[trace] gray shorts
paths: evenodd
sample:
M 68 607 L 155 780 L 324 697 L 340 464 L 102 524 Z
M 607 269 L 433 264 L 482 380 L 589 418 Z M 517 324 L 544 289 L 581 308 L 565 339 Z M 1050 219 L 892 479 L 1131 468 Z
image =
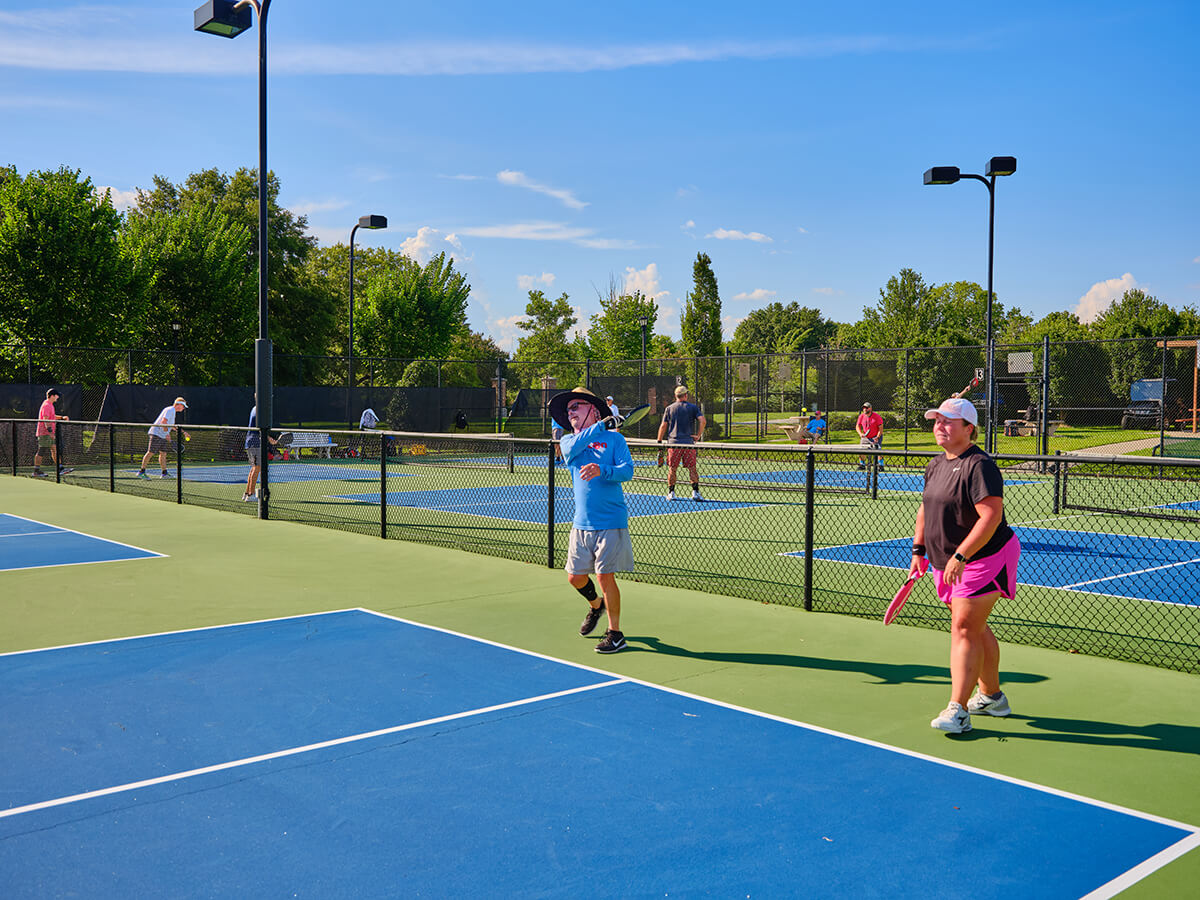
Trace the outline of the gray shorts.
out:
M 874 449 L 881 449 L 882 445 L 882 436 L 873 439 L 866 436 L 860 436 L 860 446 L 867 447 Z
M 54 435 L 38 435 L 37 438 L 38 446 L 39 450 L 46 449 L 51 449 L 55 447 L 55 439 Z
M 565 570 L 569 575 L 590 574 L 606 574 L 621 571 L 634 571 L 634 563 L 632 546 L 628 529 L 589 530 L 571 529 Z
M 168 438 L 163 438 L 157 435 L 150 435 L 149 444 L 149 453 L 169 452 L 172 448 L 172 441 Z
M 257 467 L 261 465 L 261 446 L 253 446 L 245 448 L 245 452 L 252 467 Z

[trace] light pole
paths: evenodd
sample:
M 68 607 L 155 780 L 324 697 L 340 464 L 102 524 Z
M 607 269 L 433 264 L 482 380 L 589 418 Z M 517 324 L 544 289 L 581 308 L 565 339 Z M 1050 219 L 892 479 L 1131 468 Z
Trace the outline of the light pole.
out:
M 373 230 L 386 229 L 387 225 L 387 220 L 385 216 L 377 215 L 362 216 L 351 231 L 349 246 L 349 294 L 348 317 L 347 372 L 347 418 L 349 422 L 350 410 L 350 393 L 354 385 L 353 366 L 353 351 L 354 281 L 354 241 L 356 232 L 360 227 Z
M 641 373 L 644 377 L 646 373 L 647 343 L 647 327 L 649 323 L 649 317 L 645 316 L 640 316 L 639 321 L 641 328 Z
M 258 38 L 259 73 L 258 98 L 258 195 L 258 253 L 259 259 L 258 286 L 259 330 L 255 345 L 255 400 L 257 408 L 257 424 L 260 430 L 261 462 L 261 488 L 259 494 L 259 517 L 266 520 L 269 511 L 268 447 L 269 435 L 273 422 L 272 352 L 268 329 L 268 227 L 267 204 L 268 193 L 267 162 L 267 58 L 266 25 L 271 0 L 209 0 L 194 11 L 194 30 L 233 39 L 252 26 L 251 7 L 257 13 L 259 25 Z
M 1011 175 L 1016 171 L 1016 157 L 992 157 L 987 164 L 986 177 L 977 174 L 961 173 L 958 167 L 944 166 L 930 168 L 924 174 L 924 185 L 952 184 L 963 178 L 979 180 L 989 191 L 988 261 L 986 321 L 986 401 L 985 405 L 986 425 L 985 449 L 989 454 L 994 452 L 995 377 L 994 372 L 994 341 L 992 311 L 993 307 L 994 208 L 995 177 Z

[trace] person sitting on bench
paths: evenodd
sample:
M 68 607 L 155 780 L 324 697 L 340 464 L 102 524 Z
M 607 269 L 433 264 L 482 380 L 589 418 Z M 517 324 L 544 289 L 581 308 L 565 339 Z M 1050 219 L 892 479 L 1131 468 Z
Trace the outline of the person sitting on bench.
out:
M 827 422 L 823 415 L 818 409 L 814 408 L 811 413 L 806 427 L 806 431 L 810 440 L 814 443 L 825 438 L 827 434 L 828 428 Z

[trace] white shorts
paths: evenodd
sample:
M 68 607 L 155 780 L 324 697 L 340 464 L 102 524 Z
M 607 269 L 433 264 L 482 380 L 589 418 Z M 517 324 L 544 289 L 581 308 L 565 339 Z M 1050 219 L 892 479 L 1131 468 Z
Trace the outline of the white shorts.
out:
M 590 574 L 606 574 L 621 571 L 634 571 L 634 561 L 631 541 L 628 529 L 585 530 L 572 527 L 565 569 L 569 575 Z

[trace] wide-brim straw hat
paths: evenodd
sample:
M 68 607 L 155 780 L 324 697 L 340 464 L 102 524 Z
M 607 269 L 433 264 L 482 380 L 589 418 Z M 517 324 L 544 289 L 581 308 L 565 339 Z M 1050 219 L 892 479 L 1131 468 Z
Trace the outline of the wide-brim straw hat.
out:
M 573 433 L 573 429 L 570 423 L 567 413 L 567 407 L 573 400 L 583 400 L 592 404 L 596 410 L 600 419 L 611 416 L 613 412 L 604 401 L 585 387 L 577 387 L 576 389 L 557 394 L 550 401 L 548 406 L 551 417 L 566 433 Z

